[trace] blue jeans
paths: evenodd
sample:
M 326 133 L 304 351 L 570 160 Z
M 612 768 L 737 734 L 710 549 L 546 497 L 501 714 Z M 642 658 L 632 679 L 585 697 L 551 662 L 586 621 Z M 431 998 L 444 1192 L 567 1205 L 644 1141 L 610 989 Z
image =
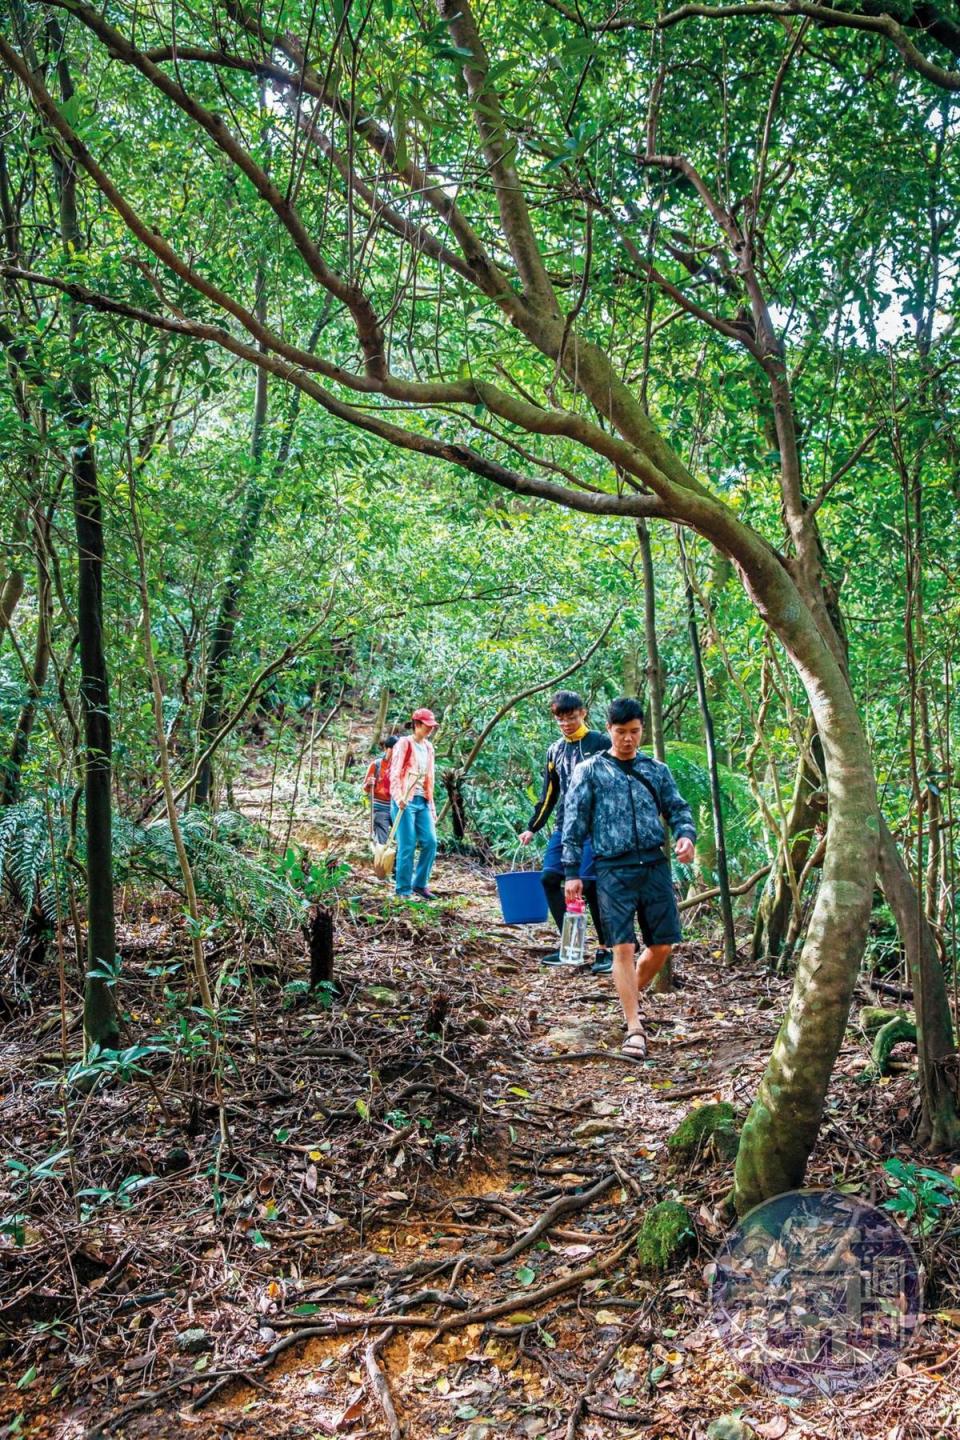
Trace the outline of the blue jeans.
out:
M 562 830 L 558 827 L 551 835 L 542 861 L 542 873 L 564 875 L 564 867 L 562 859 Z M 596 881 L 596 870 L 592 842 L 589 836 L 584 839 L 579 875 L 584 882 Z
M 434 816 L 426 799 L 416 795 L 405 806 L 395 832 L 397 850 L 395 862 L 395 888 L 398 895 L 408 894 L 414 889 L 426 889 L 436 856 L 437 838 Z M 395 801 L 391 803 L 391 815 L 395 820 L 399 810 Z M 415 874 L 413 870 L 414 853 L 419 845 L 419 854 Z

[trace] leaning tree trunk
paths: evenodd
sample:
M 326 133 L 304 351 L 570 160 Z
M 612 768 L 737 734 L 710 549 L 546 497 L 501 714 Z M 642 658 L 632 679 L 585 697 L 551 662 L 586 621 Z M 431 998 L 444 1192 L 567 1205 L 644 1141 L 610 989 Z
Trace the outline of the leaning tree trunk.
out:
M 11 623 L 13 615 L 25 589 L 26 579 L 25 574 L 15 560 L 0 589 L 0 646 L 2 644 L 4 636 Z M 12 549 L 14 553 L 21 538 L 21 517 L 18 513 L 15 523 Z
M 819 1129 L 826 1093 L 842 1040 L 866 938 L 878 858 L 879 819 L 873 765 L 868 742 L 844 669 L 821 627 L 820 606 L 807 600 L 779 554 L 703 488 L 659 437 L 629 391 L 618 381 L 601 350 L 585 341 L 570 345 L 569 373 L 622 434 L 649 458 L 649 487 L 669 504 L 671 520 L 695 529 L 734 561 L 746 590 L 765 623 L 781 641 L 805 689 L 814 722 L 823 740 L 829 807 L 829 821 L 823 875 L 798 964 L 790 1003 L 743 1130 L 736 1163 L 733 1199 L 740 1214 L 766 1198 L 800 1184 Z
M 920 896 L 894 838 L 882 819 L 879 872 L 885 897 L 894 915 L 906 954 L 908 972 L 914 993 L 921 1100 L 921 1119 L 919 1138 L 935 1152 L 952 1152 L 960 1148 L 960 1127 L 954 1090 L 957 1060 L 951 1015 L 944 974 L 934 936 L 923 910 Z
M 870 750 L 852 697 L 839 670 L 829 687 L 808 683 L 808 691 L 824 741 L 830 807 L 823 875 L 798 963 L 792 994 L 759 1090 L 744 1126 L 736 1164 L 734 1199 L 740 1213 L 767 1197 L 799 1185 L 818 1132 L 827 1087 L 842 1040 L 866 937 L 878 851 L 878 815 Z
M 13 614 L 25 588 L 25 576 L 23 571 L 16 567 L 9 571 L 0 591 L 0 643 L 11 621 Z

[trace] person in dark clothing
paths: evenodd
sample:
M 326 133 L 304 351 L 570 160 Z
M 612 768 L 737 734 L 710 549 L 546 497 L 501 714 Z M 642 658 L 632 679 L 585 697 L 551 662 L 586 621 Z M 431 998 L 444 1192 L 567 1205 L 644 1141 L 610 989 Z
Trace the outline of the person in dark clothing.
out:
M 392 751 L 399 737 L 392 735 L 386 738 L 382 755 L 377 759 L 370 761 L 362 787 L 371 799 L 373 815 L 373 839 L 380 844 L 386 843 L 391 826 L 391 801 L 390 778 Z
M 639 1015 L 638 995 L 663 966 L 682 933 L 669 860 L 664 851 L 664 817 L 674 834 L 676 858 L 685 865 L 693 860 L 696 832 L 690 808 L 681 796 L 669 767 L 638 751 L 643 731 L 643 708 L 637 700 L 625 697 L 613 701 L 608 710 L 609 752 L 597 754 L 578 767 L 566 798 L 562 842 L 566 900 L 573 900 L 585 891 L 581 875 L 582 857 L 588 837 L 592 842 L 596 865 L 599 905 L 606 938 L 613 948 L 613 974 L 628 1030 L 622 1053 L 638 1060 L 646 1055 L 646 1039 Z M 637 962 L 634 917 L 639 920 L 645 948 Z
M 519 835 L 520 844 L 527 845 L 553 816 L 555 823 L 544 857 L 541 878 L 550 911 L 558 930 L 562 932 L 566 905 L 564 897 L 564 870 L 561 851 L 565 798 L 577 765 L 591 756 L 609 747 L 609 737 L 603 732 L 590 730 L 586 724 L 587 712 L 583 698 L 575 692 L 562 690 L 553 695 L 550 707 L 562 734 L 548 749 L 541 792 L 528 828 Z M 611 973 L 613 955 L 604 945 L 601 915 L 598 907 L 596 877 L 591 846 L 588 840 L 584 846 L 579 874 L 600 945 L 591 969 L 594 974 Z M 559 950 L 545 956 L 544 964 L 558 964 Z

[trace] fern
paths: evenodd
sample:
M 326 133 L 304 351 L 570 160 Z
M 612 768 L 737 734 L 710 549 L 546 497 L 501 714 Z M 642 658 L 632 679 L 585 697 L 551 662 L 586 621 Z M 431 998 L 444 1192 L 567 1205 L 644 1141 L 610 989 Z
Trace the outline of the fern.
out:
M 768 857 L 763 845 L 765 829 L 746 777 L 722 765 L 717 765 L 728 854 L 732 868 L 746 872 L 764 863 Z M 699 827 L 701 815 L 710 825 L 712 813 L 708 764 L 705 749 L 692 744 L 671 741 L 667 748 L 666 760 L 676 780 L 680 792 L 690 805 Z
M 212 817 L 204 810 L 192 809 L 182 817 L 181 827 L 199 897 L 205 906 L 254 930 L 275 931 L 293 929 L 302 917 L 305 903 L 303 897 L 284 879 L 243 849 L 255 839 L 249 823 L 241 816 L 227 811 Z M 35 795 L 0 810 L 0 871 L 18 901 L 26 910 L 38 896 L 45 917 L 52 922 L 67 911 L 66 881 L 68 832 L 64 817 L 66 797 L 50 790 L 47 798 L 51 820 L 43 798 Z M 113 817 L 113 858 L 115 883 L 122 884 L 133 879 L 154 881 L 180 889 L 181 877 L 173 836 L 165 820 L 142 827 L 121 816 Z M 77 839 L 77 861 L 83 861 L 82 824 Z M 50 856 L 50 828 L 56 852 Z
M 38 796 L 32 796 L 0 811 L 0 869 L 23 908 L 29 908 L 36 894 L 46 919 L 53 923 L 66 907 L 65 853 L 67 837 L 58 796 L 51 792 L 49 822 L 47 808 Z M 51 826 L 57 854 L 55 867 L 51 862 L 50 844 Z
M 205 904 L 253 929 L 269 931 L 291 929 L 301 920 L 304 906 L 303 898 L 288 883 L 240 847 L 252 839 L 250 827 L 244 817 L 229 811 L 212 817 L 204 810 L 196 807 L 182 815 L 180 826 L 199 897 Z M 179 888 L 180 872 L 172 834 L 166 820 L 140 827 L 120 818 L 116 823 L 114 854 L 117 881 L 125 875 L 158 877 Z

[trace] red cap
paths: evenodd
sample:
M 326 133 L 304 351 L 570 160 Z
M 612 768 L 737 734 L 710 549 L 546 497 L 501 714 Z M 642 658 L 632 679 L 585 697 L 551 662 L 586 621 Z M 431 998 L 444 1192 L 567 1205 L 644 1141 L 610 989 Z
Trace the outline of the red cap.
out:
M 435 728 L 438 723 L 432 711 L 428 708 L 423 707 L 413 711 L 412 720 L 416 722 L 421 722 Z

